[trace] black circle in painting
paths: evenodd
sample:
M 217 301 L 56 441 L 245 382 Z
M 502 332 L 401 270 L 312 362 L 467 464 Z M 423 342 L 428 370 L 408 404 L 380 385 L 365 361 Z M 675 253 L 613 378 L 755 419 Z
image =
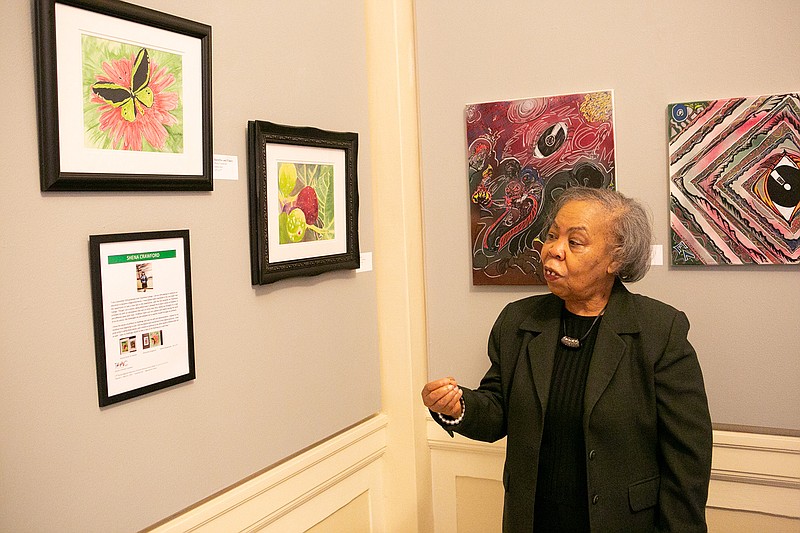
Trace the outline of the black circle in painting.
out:
M 800 170 L 792 166 L 786 165 L 782 165 L 775 168 L 771 176 L 767 181 L 767 191 L 772 201 L 776 204 L 783 207 L 792 208 L 796 207 L 800 202 Z M 773 176 L 777 173 L 778 177 Z
M 547 157 L 553 154 L 562 146 L 566 139 L 567 135 L 567 129 L 566 124 L 560 122 L 549 127 L 542 133 L 537 141 L 534 156 L 542 158 Z

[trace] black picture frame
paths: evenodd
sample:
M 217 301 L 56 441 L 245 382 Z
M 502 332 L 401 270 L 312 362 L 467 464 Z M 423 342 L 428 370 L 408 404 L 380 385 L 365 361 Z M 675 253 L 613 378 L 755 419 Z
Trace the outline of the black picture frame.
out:
M 40 160 L 40 186 L 43 191 L 213 191 L 212 99 L 211 94 L 211 26 L 117 0 L 33 0 L 39 156 Z M 83 36 L 145 50 L 175 50 L 174 57 L 181 57 L 180 85 L 175 81 L 176 93 L 152 96 L 157 85 L 150 85 L 150 73 L 143 85 L 133 82 L 134 74 L 150 72 L 153 77 L 171 75 L 155 72 L 155 61 L 151 70 L 150 53 L 145 54 L 147 68 L 129 66 L 132 78 L 128 81 L 130 98 L 103 107 L 99 102 L 97 109 L 105 109 L 110 118 L 115 111 L 122 118 L 127 104 L 129 122 L 149 120 L 165 130 L 180 123 L 180 134 L 167 133 L 178 144 L 167 153 L 137 149 L 153 139 L 162 140 L 164 134 L 146 134 L 143 121 L 139 141 L 130 129 L 118 116 L 118 125 L 95 126 L 113 148 L 99 150 L 87 143 L 85 108 L 96 96 L 94 85 L 87 88 L 83 69 L 87 60 L 81 48 Z M 155 105 L 165 108 L 180 105 L 180 118 L 157 115 L 144 110 Z M 134 84 L 142 88 L 134 98 Z M 150 90 L 148 107 L 143 95 Z M 170 104 L 165 104 L 167 95 L 173 100 Z M 146 64 L 137 57 L 136 65 Z M 98 76 L 106 73 L 98 67 Z
M 103 407 L 193 380 L 196 376 L 193 324 L 189 229 L 95 235 L 89 236 L 89 250 L 96 368 L 99 406 Z M 154 266 L 157 261 L 165 266 Z
M 358 232 L 358 184 L 357 180 L 358 134 L 353 132 L 334 132 L 306 126 L 293 126 L 255 120 L 248 122 L 248 171 L 251 259 L 251 281 L 253 285 L 263 285 L 291 277 L 316 275 L 335 270 L 360 268 Z M 297 175 L 296 182 L 291 181 L 291 175 L 281 182 L 281 169 L 284 164 L 293 166 Z M 301 227 L 305 224 L 304 235 L 299 230 L 289 233 L 288 229 L 297 218 L 297 209 L 303 212 Z M 302 203 L 303 189 L 314 188 L 317 210 L 312 202 Z M 314 223 L 307 219 L 315 215 Z M 287 201 L 296 196 L 296 201 Z

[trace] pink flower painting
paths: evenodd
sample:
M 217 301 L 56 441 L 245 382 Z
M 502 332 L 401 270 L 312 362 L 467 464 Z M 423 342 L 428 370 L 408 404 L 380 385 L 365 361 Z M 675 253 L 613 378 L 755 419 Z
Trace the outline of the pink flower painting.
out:
M 177 132 L 168 129 L 180 124 L 180 120 L 173 113 L 180 105 L 179 93 L 168 91 L 175 83 L 175 77 L 168 68 L 159 66 L 146 48 L 142 48 L 129 56 L 102 62 L 102 73 L 95 74 L 96 81 L 89 88 L 90 98 L 99 113 L 98 128 L 105 135 L 104 144 L 110 144 L 110 149 L 138 151 L 148 150 L 163 151 L 181 151 L 174 149 L 174 142 L 168 144 L 171 134 L 182 138 L 182 127 L 177 128 Z

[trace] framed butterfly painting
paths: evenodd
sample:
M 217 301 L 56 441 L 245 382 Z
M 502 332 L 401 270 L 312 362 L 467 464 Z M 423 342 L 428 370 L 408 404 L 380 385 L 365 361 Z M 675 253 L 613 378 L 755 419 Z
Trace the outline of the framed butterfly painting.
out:
M 34 0 L 38 114 L 41 191 L 212 190 L 211 27 L 203 24 L 116 0 Z

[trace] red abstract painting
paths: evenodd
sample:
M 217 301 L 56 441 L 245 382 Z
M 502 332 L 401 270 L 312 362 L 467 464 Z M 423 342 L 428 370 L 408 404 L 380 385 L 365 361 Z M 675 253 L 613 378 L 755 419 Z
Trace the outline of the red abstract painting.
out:
M 474 104 L 466 106 L 466 123 L 471 224 L 473 285 L 543 285 L 540 252 L 545 214 L 556 198 L 567 188 L 578 185 L 600 188 L 615 188 L 615 160 L 612 93 L 608 91 L 594 92 Z

